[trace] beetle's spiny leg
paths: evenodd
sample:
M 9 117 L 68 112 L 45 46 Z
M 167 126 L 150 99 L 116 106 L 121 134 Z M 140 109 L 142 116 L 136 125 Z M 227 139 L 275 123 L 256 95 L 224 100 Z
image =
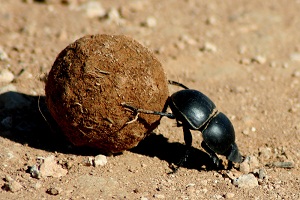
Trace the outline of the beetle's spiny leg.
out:
M 165 116 L 172 119 L 175 119 L 175 117 L 172 113 L 168 113 L 156 111 L 147 110 L 134 107 L 130 105 L 125 103 L 124 101 L 122 104 L 121 102 L 121 105 L 137 113 L 151 114 L 156 115 Z
M 179 86 L 185 89 L 190 89 L 181 83 L 175 81 L 169 80 L 168 81 L 169 84 Z
M 214 151 L 211 150 L 203 140 L 201 144 L 201 145 L 204 150 L 208 153 L 213 162 L 216 166 L 218 168 L 220 165 L 221 160 L 220 162 L 220 160 Z

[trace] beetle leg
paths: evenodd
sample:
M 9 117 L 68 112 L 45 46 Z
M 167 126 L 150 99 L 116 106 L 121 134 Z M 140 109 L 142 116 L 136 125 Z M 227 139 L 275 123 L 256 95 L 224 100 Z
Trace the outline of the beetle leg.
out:
M 131 110 L 137 114 L 138 113 L 151 114 L 156 115 L 165 116 L 171 119 L 175 119 L 175 117 L 173 113 L 169 113 L 156 111 L 147 110 L 139 108 L 137 108 L 128 104 L 124 102 L 120 104 L 123 106 Z
M 168 80 L 168 82 L 169 84 L 179 86 L 185 89 L 190 89 L 184 85 L 183 84 L 176 81 Z
M 214 151 L 213 151 L 208 147 L 204 141 L 202 141 L 201 145 L 204 150 L 208 153 L 211 158 L 213 162 L 216 166 L 217 167 L 219 167 L 220 163 L 220 160 Z
M 186 162 L 190 153 L 190 151 L 192 144 L 192 135 L 189 128 L 187 127 L 189 126 L 183 125 L 183 127 L 184 137 L 186 150 L 184 155 L 180 160 L 177 165 L 177 167 L 173 169 L 172 173 L 176 173 L 181 166 Z
M 190 130 L 187 125 L 183 125 L 184 138 L 185 142 L 186 145 L 189 150 L 192 145 L 192 135 Z

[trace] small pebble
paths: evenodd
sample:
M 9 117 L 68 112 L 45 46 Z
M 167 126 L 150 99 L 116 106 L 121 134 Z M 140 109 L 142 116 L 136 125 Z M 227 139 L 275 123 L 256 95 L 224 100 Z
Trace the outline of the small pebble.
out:
M 262 147 L 260 148 L 259 149 L 259 157 L 260 159 L 267 160 L 271 158 L 272 152 L 271 148 L 267 147 Z
M 7 54 L 2 48 L 0 45 L 0 61 L 5 61 L 9 60 L 9 58 Z
M 261 55 L 258 55 L 253 58 L 252 59 L 253 62 L 257 62 L 258 64 L 262 64 L 266 63 L 266 59 L 267 61 L 266 57 L 265 57 Z
M 292 77 L 300 77 L 300 71 L 296 71 L 292 73 Z
M 60 193 L 60 189 L 53 187 L 51 187 L 47 189 L 46 193 L 50 194 L 51 195 L 55 195 L 55 196 L 59 194 Z
M 111 22 L 118 24 L 123 24 L 124 22 L 124 21 L 121 17 L 119 12 L 116 8 L 112 8 L 108 11 L 107 15 L 108 17 L 108 21 Z
M 66 169 L 62 168 L 62 166 L 57 164 L 57 160 L 56 162 L 54 158 L 56 158 L 52 155 L 50 156 L 45 158 L 43 162 L 40 167 L 40 172 L 43 177 L 61 177 L 66 175 L 68 171 Z
M 148 17 L 145 22 L 142 23 L 142 25 L 148 27 L 148 28 L 152 28 L 156 26 L 157 25 L 157 21 L 156 18 L 152 17 Z
M 217 51 L 217 47 L 213 44 L 208 42 L 205 42 L 204 46 L 200 49 L 202 51 L 213 52 L 213 53 Z
M 282 68 L 287 69 L 289 66 L 289 64 L 287 63 L 283 63 L 282 66 Z
M 217 21 L 215 17 L 213 16 L 211 16 L 206 19 L 206 24 L 209 25 L 215 25 Z
M 4 69 L 0 70 L 0 83 L 9 83 L 13 81 L 14 79 L 14 74 L 7 69 Z
M 165 195 L 161 194 L 156 194 L 155 193 L 154 198 L 160 199 L 164 199 L 165 197 Z
M 247 58 L 243 58 L 240 60 L 240 64 L 247 65 L 249 65 L 251 63 L 251 59 Z
M 240 171 L 245 174 L 248 174 L 250 172 L 250 168 L 249 163 L 247 159 L 248 157 L 240 164 L 239 168 L 239 172 Z
M 185 34 L 180 36 L 180 41 L 182 41 L 187 44 L 190 45 L 196 45 L 197 43 L 197 41 L 188 35 Z
M 95 155 L 94 164 L 95 167 L 99 166 L 103 166 L 107 164 L 107 159 L 105 155 L 97 155 L 96 157 Z
M 94 1 L 88 1 L 88 2 L 82 5 L 81 5 L 79 9 L 85 11 L 87 16 L 90 18 L 99 17 L 104 17 L 106 15 L 106 11 L 105 10 L 101 4 L 100 2 Z
M 253 188 L 257 186 L 258 186 L 258 181 L 254 175 L 252 174 L 245 174 L 233 180 L 233 184 L 236 186 L 240 188 Z
M 258 172 L 259 176 L 258 174 L 259 178 L 260 179 L 265 179 L 267 177 L 266 172 L 266 170 L 262 168 L 263 169 L 259 169 L 259 174 Z
M 270 63 L 270 67 L 274 68 L 277 67 L 277 63 L 275 61 L 271 61 Z
M 230 199 L 234 197 L 236 195 L 233 193 L 229 192 L 225 194 L 225 198 L 228 199 Z

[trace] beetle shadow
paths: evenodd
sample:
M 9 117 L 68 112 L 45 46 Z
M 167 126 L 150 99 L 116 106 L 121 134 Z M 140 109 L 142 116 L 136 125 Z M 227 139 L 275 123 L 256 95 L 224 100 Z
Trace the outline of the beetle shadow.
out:
M 157 157 L 161 160 L 164 160 L 169 163 L 170 169 L 173 164 L 177 165 L 182 158 L 184 157 L 186 149 L 185 145 L 177 142 L 173 143 L 169 143 L 167 138 L 162 135 L 158 135 L 154 133 L 152 133 L 143 140 L 134 148 L 129 151 L 151 157 Z M 195 169 L 200 171 L 203 170 L 216 170 L 215 166 L 212 161 L 212 160 L 207 153 L 197 148 L 191 147 L 188 157 L 181 167 L 191 169 Z
M 46 105 L 45 96 L 34 96 L 11 91 L 0 94 L 0 137 L 6 138 L 12 141 L 37 149 L 44 150 L 50 152 L 56 152 L 86 156 L 97 155 L 101 153 L 99 150 L 87 147 L 77 147 L 70 143 L 60 131 L 60 128 L 52 117 Z M 162 160 L 164 160 L 170 164 L 177 164 L 184 155 L 186 149 L 184 144 L 178 143 L 169 143 L 166 137 L 152 133 L 140 142 L 138 146 L 130 150 L 131 152 L 151 157 L 157 157 Z M 198 149 L 192 147 L 191 152 L 187 160 L 182 167 L 193 169 L 202 170 L 205 165 L 207 170 L 212 168 L 213 164 L 208 154 Z
M 79 155 L 96 155 L 100 152 L 92 148 L 82 147 L 76 147 L 70 143 L 60 131 L 60 129 L 48 110 L 45 100 L 45 96 L 34 96 L 11 91 L 0 94 L 0 137 L 6 138 L 10 140 L 33 148 L 40 149 L 51 152 L 56 152 Z

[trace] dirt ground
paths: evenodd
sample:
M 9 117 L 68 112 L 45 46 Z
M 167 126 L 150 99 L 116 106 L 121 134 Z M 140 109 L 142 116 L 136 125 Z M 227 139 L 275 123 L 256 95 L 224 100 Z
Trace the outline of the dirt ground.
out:
M 300 172 L 299 168 L 300 152 L 300 16 L 300 0 L 281 1 L 239 0 L 233 1 L 161 0 L 104 1 L 78 0 L 0 0 L 0 175 L 0 199 L 194 199 L 300 199 Z M 184 142 L 181 128 L 177 128 L 174 120 L 163 118 L 159 127 L 135 148 L 121 154 L 107 157 L 107 165 L 94 167 L 92 161 L 99 152 L 88 149 L 74 147 L 50 127 L 41 115 L 40 110 L 50 121 L 44 101 L 45 80 L 58 53 L 73 41 L 85 35 L 98 33 L 115 34 L 122 34 L 130 36 L 153 51 L 162 64 L 169 79 L 181 82 L 190 87 L 201 91 L 211 98 L 220 110 L 230 118 L 236 131 L 236 141 L 242 154 L 251 158 L 250 164 L 242 169 L 234 168 L 230 170 L 214 170 L 210 168 L 211 162 L 201 146 L 201 132 L 193 131 L 193 151 L 185 164 L 174 174 L 167 174 L 171 171 L 170 165 L 179 161 L 184 152 Z M 39 176 L 34 169 L 41 160 L 53 171 L 49 176 Z M 244 174 L 254 175 L 255 179 L 247 180 L 245 184 L 233 184 L 235 178 Z M 169 86 L 170 95 L 179 89 L 175 86 Z M 52 160 L 52 164 L 46 164 L 46 160 Z

